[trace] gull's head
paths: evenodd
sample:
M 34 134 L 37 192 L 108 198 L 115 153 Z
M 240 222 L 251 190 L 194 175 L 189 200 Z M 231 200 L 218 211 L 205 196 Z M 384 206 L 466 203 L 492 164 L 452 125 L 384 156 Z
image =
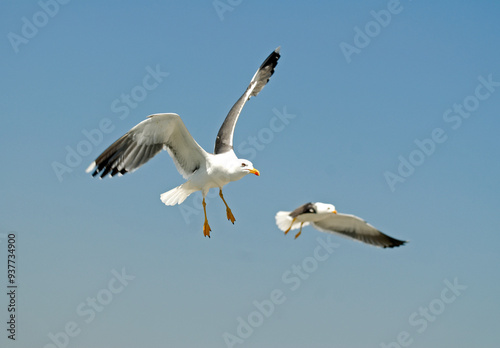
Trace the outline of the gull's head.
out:
M 260 176 L 260 172 L 256 169 L 254 167 L 252 163 L 252 162 L 249 161 L 244 159 L 238 159 L 238 172 L 244 173 L 245 175 L 248 174 L 254 174 L 258 176 Z
M 231 181 L 238 180 L 249 174 L 254 174 L 260 177 L 260 172 L 254 168 L 253 164 L 249 161 L 244 159 L 235 159 L 227 164 Z
M 236 181 L 241 179 L 245 176 L 249 174 L 254 174 L 260 177 L 260 172 L 254 168 L 253 163 L 245 159 L 239 159 L 234 156 L 234 158 L 226 159 L 222 158 L 223 162 L 219 164 L 220 169 L 221 169 L 230 181 Z
M 337 212 L 335 206 L 331 204 L 319 203 L 315 203 L 316 209 L 316 213 L 319 214 L 330 214 L 332 213 L 337 214 Z

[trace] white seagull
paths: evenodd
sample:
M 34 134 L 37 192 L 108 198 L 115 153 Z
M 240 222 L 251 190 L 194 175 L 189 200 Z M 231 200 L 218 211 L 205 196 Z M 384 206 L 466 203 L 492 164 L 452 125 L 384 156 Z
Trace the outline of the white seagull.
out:
M 391 248 L 403 245 L 407 242 L 395 239 L 381 232 L 371 225 L 362 219 L 354 215 L 337 213 L 334 205 L 322 203 L 308 203 L 301 206 L 291 212 L 281 211 L 277 213 L 275 217 L 277 226 L 286 234 L 291 230 L 300 228 L 299 232 L 295 235 L 295 239 L 301 234 L 302 228 L 310 223 L 317 229 L 323 232 L 327 232 L 336 234 L 376 246 L 384 248 Z
M 202 191 L 205 218 L 203 229 L 204 236 L 210 237 L 211 230 L 207 219 L 205 198 L 210 189 L 218 187 L 220 196 L 226 207 L 227 218 L 234 224 L 235 219 L 222 194 L 222 187 L 230 182 L 238 180 L 250 173 L 260 176 L 259 172 L 250 161 L 238 158 L 233 150 L 233 135 L 236 123 L 243 107 L 250 97 L 258 95 L 273 74 L 280 57 L 280 46 L 265 59 L 255 74 L 245 92 L 232 107 L 225 119 L 218 133 L 213 154 L 206 152 L 192 137 L 178 114 L 172 113 L 154 114 L 138 124 L 111 145 L 87 168 L 86 172 L 94 171 L 91 175 L 103 178 L 108 175 L 112 176 L 134 171 L 148 161 L 164 148 L 172 158 L 178 171 L 187 181 L 181 185 L 164 193 L 160 197 L 162 202 L 167 205 L 181 204 L 191 193 L 198 191 Z

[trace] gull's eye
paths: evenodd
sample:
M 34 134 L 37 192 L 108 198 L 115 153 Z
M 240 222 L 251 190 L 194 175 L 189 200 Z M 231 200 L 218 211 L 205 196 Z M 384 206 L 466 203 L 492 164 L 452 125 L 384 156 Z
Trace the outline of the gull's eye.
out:
M 241 163 L 241 164 L 242 167 L 246 167 L 248 165 L 244 163 Z

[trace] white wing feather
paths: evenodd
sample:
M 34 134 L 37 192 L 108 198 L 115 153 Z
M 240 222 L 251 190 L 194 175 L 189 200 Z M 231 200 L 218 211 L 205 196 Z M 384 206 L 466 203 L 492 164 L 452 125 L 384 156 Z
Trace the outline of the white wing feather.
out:
M 172 113 L 165 114 L 154 114 L 138 124 L 109 147 L 85 170 L 89 172 L 95 168 L 93 176 L 98 175 L 102 178 L 108 175 L 123 174 L 134 171 L 148 161 L 163 149 L 167 150 L 172 158 L 178 170 L 184 178 L 187 178 L 203 165 L 205 165 L 208 154 L 193 138 L 185 126 L 179 115 Z

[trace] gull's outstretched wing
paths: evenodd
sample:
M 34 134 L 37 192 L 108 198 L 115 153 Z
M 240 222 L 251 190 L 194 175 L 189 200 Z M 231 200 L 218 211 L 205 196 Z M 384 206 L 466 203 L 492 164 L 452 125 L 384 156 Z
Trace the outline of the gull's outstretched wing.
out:
M 398 240 L 386 235 L 378 230 L 376 228 L 357 216 L 346 214 L 332 214 L 324 219 L 310 223 L 319 230 L 325 232 L 335 233 L 372 245 L 387 248 L 397 247 L 406 243 L 406 241 Z
M 214 153 L 217 154 L 226 152 L 233 149 L 233 139 L 234 129 L 242 109 L 246 102 L 253 96 L 257 96 L 259 93 L 267 83 L 272 75 L 280 57 L 280 47 L 278 47 L 265 60 L 255 74 L 245 92 L 232 107 L 225 119 L 219 131 L 216 139 Z
M 92 175 L 103 178 L 107 175 L 113 176 L 117 174 L 123 174 L 134 171 L 153 157 L 163 149 L 167 150 L 173 159 L 178 171 L 186 178 L 196 171 L 206 160 L 208 154 L 197 143 L 192 137 L 178 114 L 169 113 L 151 115 L 145 120 L 139 123 L 110 146 L 87 168 L 86 172 L 94 171 Z

